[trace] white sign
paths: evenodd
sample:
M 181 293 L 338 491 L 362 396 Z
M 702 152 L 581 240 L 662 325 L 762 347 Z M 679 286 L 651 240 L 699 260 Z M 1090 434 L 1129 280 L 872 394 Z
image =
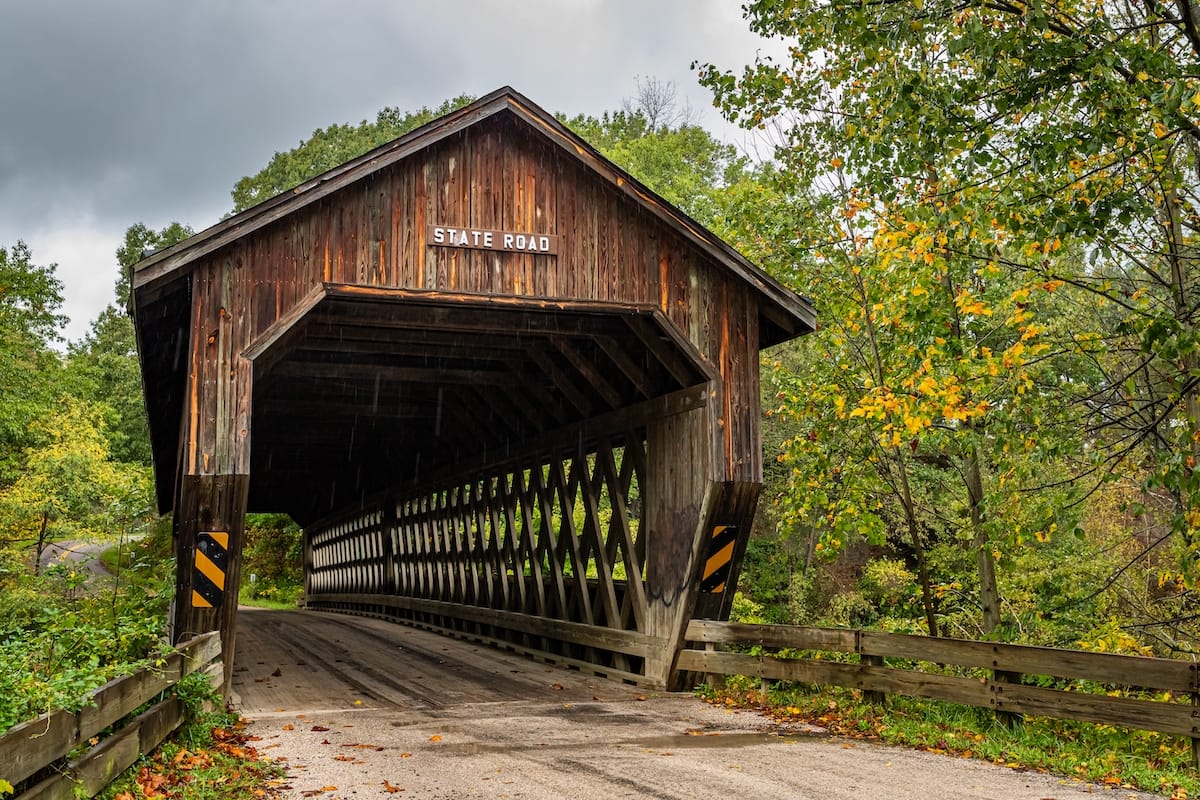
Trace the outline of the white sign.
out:
M 430 245 L 511 252 L 552 255 L 557 254 L 558 248 L 558 237 L 554 235 L 491 230 L 452 226 L 442 226 L 428 225 L 426 243 Z

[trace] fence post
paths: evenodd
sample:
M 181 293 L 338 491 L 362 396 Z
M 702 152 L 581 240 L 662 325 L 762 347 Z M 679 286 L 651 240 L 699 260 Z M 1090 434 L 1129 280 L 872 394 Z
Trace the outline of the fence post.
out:
M 1200 664 L 1193 662 L 1190 666 L 1190 681 L 1191 685 L 1190 698 L 1192 710 L 1192 718 L 1194 723 L 1200 715 Z M 1193 723 L 1192 734 L 1190 738 L 1193 767 L 1200 770 L 1200 737 L 1197 733 L 1197 726 Z
M 884 666 L 884 660 L 882 656 L 864 653 L 863 642 L 863 630 L 855 630 L 855 650 L 859 658 L 860 666 L 879 667 Z M 884 692 L 876 690 L 864 690 L 863 695 L 864 699 L 871 704 L 880 705 L 885 704 L 886 696 Z
M 993 681 L 998 684 L 1015 683 L 1020 683 L 1022 676 L 1021 672 L 1015 672 L 999 669 L 999 654 L 997 645 L 992 645 L 993 658 L 992 662 L 993 668 Z M 996 718 L 1005 728 L 1012 729 L 1023 723 L 1023 714 L 996 709 L 995 714 Z
M 705 681 L 711 689 L 716 690 L 723 689 L 725 685 L 725 675 L 717 673 L 706 673 L 705 677 Z M 709 641 L 705 643 L 705 649 L 706 653 L 713 653 L 717 652 L 717 646 L 715 642 Z

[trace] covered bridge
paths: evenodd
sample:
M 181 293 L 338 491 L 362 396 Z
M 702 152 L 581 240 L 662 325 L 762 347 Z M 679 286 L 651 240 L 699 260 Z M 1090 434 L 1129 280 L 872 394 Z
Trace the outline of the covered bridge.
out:
M 135 317 L 153 447 L 159 510 L 173 511 L 178 572 L 172 638 L 220 628 L 231 664 L 244 513 L 286 512 L 305 527 L 307 607 L 384 615 L 654 686 L 672 684 L 674 658 L 690 617 L 726 617 L 762 481 L 758 351 L 814 329 L 812 307 L 610 162 L 553 117 L 513 90 L 505 88 L 141 261 L 133 276 Z

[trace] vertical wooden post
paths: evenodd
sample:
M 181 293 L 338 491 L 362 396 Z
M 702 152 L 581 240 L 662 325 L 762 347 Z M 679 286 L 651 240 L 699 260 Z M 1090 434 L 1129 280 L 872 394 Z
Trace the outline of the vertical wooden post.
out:
M 995 711 L 996 718 L 1005 728 L 1012 729 L 1024 722 L 1024 718 L 1022 714 L 1015 712 L 1000 710 Z M 1021 673 L 997 669 L 993 669 L 993 680 L 997 683 L 1019 683 L 1021 679 Z M 993 661 L 994 665 L 998 662 Z
M 178 506 L 175 513 L 175 551 L 177 563 L 177 577 L 172 630 L 172 643 L 184 641 L 204 632 L 220 630 L 222 642 L 222 656 L 225 666 L 225 688 L 227 693 L 232 670 L 245 511 L 249 485 L 249 475 L 191 475 L 183 478 Z M 213 561 L 197 551 L 200 533 L 226 534 L 227 556 L 223 573 L 213 573 Z M 199 585 L 207 581 L 209 590 L 216 584 L 220 593 L 215 597 Z
M 860 665 L 868 667 L 883 666 L 884 662 L 882 656 L 864 653 L 863 648 L 863 631 L 855 630 L 855 651 L 859 658 Z M 874 704 L 881 704 L 885 702 L 886 696 L 883 692 L 875 690 L 865 690 L 863 696 L 867 702 Z
M 187 383 L 180 439 L 181 464 L 174 519 L 177 572 L 172 631 L 174 643 L 211 630 L 220 630 L 224 668 L 224 693 L 228 695 L 233 668 L 235 632 L 244 524 L 249 489 L 250 455 L 250 415 L 253 380 L 251 362 L 241 355 L 247 343 L 249 314 L 245 309 L 244 287 L 235 276 L 237 265 L 228 260 L 207 264 L 193 276 Z M 198 548 L 202 532 L 205 547 L 215 542 L 224 546 L 224 570 Z
M 713 474 L 713 445 L 715 424 L 708 406 L 654 421 L 647 425 L 647 466 L 644 486 L 646 553 L 647 633 L 663 640 L 663 646 L 646 659 L 644 673 L 648 681 L 675 689 L 680 687 L 670 686 L 675 659 L 683 644 L 683 634 L 695 597 L 696 587 L 693 578 L 717 489 Z
M 384 563 L 385 574 L 380 591 L 387 594 L 397 594 L 399 590 L 399 582 L 397 576 L 397 558 L 395 538 L 398 534 L 398 525 L 396 509 L 396 501 L 393 495 L 389 494 L 384 497 L 381 524 L 382 528 Z
M 1193 721 L 1200 715 L 1200 663 L 1193 663 L 1190 665 L 1191 685 L 1190 697 Z M 1193 727 L 1193 733 L 1190 739 L 1193 765 L 1196 769 L 1200 770 L 1200 736 L 1195 733 L 1197 728 Z

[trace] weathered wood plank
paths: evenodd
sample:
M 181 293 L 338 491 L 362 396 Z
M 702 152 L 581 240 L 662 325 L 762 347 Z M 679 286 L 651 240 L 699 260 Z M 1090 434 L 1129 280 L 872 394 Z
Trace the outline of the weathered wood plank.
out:
M 15 800 L 77 800 L 78 796 L 93 797 L 136 761 L 141 754 L 150 752 L 181 724 L 183 717 L 183 705 L 175 698 L 169 698 L 149 709 L 67 766 L 63 772 L 48 778 L 15 798 Z
M 862 631 L 861 647 L 864 654 L 1007 671 L 1179 691 L 1188 691 L 1196 687 L 1199 664 L 1187 661 L 994 643 Z
M 745 654 L 683 650 L 676 665 L 678 670 L 756 677 L 767 680 L 831 685 L 909 695 L 979 706 L 991 706 L 992 698 L 988 681 L 952 676 L 932 675 L 885 668 L 810 659 L 781 659 L 768 656 L 753 656 Z
M 47 765 L 64 756 L 80 741 L 77 718 L 74 714 L 63 711 L 54 711 L 11 728 L 0 740 L 0 777 L 15 785 L 31 776 Z
M 1034 715 L 1077 720 L 1187 736 L 1200 736 L 1200 724 L 1191 705 L 1177 702 L 1161 702 L 1109 696 L 1082 692 L 1070 692 L 1010 683 L 993 683 L 996 710 Z
M 0 740 L 0 777 L 14 785 L 30 777 L 44 767 L 64 757 L 78 744 L 91 738 L 151 699 L 186 675 L 205 667 L 220 655 L 220 638 L 214 632 L 197 637 L 181 645 L 178 652 L 169 657 L 165 668 L 160 673 L 147 669 L 113 680 L 91 693 L 87 701 L 93 705 L 86 706 L 79 712 L 54 711 L 12 728 Z
M 856 652 L 857 631 L 847 630 L 779 625 L 758 625 L 693 619 L 689 624 L 686 635 L 689 641 L 747 645 L 760 645 L 765 647 L 832 651 L 848 653 Z
M 324 604 L 347 604 L 372 605 L 431 614 L 442 617 L 468 620 L 539 636 L 544 636 L 578 644 L 644 657 L 658 650 L 663 644 L 662 639 L 639 632 L 619 630 L 522 613 L 468 606 L 442 601 L 387 595 L 325 593 L 306 597 L 308 607 L 318 609 Z
M 1183 692 L 1192 690 L 1196 685 L 1199 664 L 1187 661 L 929 637 L 880 632 L 782 626 L 753 625 L 693 619 L 687 631 L 690 641 L 732 644 L 756 644 L 769 647 L 822 650 L 949 664 L 1071 679 L 1078 679 Z

